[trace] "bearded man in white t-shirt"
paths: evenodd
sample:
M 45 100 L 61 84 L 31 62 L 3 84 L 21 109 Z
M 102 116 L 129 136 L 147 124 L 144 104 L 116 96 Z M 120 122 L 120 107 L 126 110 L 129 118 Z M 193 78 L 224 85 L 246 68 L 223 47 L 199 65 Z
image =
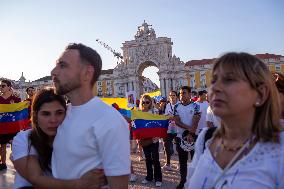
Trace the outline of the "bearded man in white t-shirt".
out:
M 56 62 L 56 66 L 51 73 L 56 91 L 56 93 L 67 96 L 71 103 L 68 106 L 66 116 L 62 124 L 58 129 L 53 145 L 52 164 L 52 173 L 54 177 L 62 179 L 74 179 L 79 178 L 88 171 L 94 169 L 102 169 L 106 176 L 109 188 L 123 189 L 128 187 L 128 176 L 130 173 L 130 148 L 128 124 L 118 111 L 102 102 L 98 97 L 94 97 L 92 89 L 101 72 L 102 64 L 99 54 L 93 49 L 82 44 L 69 44 Z

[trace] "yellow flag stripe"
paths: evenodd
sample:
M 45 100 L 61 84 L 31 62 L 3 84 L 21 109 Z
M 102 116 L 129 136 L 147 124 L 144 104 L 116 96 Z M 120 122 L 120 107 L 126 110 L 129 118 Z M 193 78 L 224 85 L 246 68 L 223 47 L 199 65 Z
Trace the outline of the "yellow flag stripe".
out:
M 149 113 L 147 112 L 143 112 L 139 111 L 131 110 L 131 120 L 139 119 L 150 120 L 165 120 L 169 119 L 169 116 L 154 114 Z
M 0 104 L 0 113 L 7 112 L 11 112 L 20 111 L 24 109 L 29 107 L 29 103 L 28 101 L 24 101 L 22 102 L 11 104 Z
M 150 96 L 151 97 L 160 96 L 161 94 L 161 93 L 158 89 L 158 91 L 151 92 L 149 93 L 145 93 L 145 94 Z
M 120 107 L 118 108 L 125 109 L 131 109 L 127 107 L 127 99 L 125 98 L 101 98 L 101 100 L 107 104 L 112 105 L 114 103 L 115 103 Z

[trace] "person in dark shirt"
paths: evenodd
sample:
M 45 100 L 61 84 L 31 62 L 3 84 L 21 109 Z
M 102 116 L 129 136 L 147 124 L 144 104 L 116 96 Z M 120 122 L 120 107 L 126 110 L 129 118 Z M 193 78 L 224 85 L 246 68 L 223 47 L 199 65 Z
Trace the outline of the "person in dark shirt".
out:
M 29 102 L 29 108 L 28 106 L 29 114 L 29 120 L 31 116 L 30 111 L 31 113 L 31 107 L 33 99 L 34 93 L 35 95 L 35 91 L 34 87 L 31 87 L 31 86 L 27 88 L 26 91 L 28 98 L 27 98 L 24 100 Z
M 13 95 L 13 92 L 11 88 L 11 82 L 8 80 L 2 80 L 0 83 L 0 89 L 1 93 L 0 98 L 0 104 L 8 104 L 17 103 L 21 101 L 21 99 Z M 7 143 L 9 143 L 17 133 L 5 133 L 5 131 L 2 131 L 0 127 L 0 146 L 1 144 L 0 151 L 0 171 L 3 170 L 7 169 L 6 162 L 6 147 Z

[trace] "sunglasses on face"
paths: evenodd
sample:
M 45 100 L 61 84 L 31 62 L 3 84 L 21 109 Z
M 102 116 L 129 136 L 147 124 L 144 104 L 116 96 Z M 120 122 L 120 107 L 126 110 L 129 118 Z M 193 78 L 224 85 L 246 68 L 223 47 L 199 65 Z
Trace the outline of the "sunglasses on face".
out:
M 143 101 L 142 104 L 143 105 L 147 104 L 148 105 L 152 102 L 149 101 Z
M 4 88 L 8 86 L 6 85 L 1 85 L 0 84 L 1 88 Z

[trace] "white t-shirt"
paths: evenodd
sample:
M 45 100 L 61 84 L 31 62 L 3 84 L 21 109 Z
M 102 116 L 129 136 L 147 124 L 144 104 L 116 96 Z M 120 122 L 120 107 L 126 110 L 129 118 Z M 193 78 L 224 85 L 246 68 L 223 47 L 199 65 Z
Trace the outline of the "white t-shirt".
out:
M 14 138 L 12 144 L 12 156 L 13 160 L 15 160 L 31 155 L 36 155 L 37 157 L 37 153 L 33 146 L 32 145 L 29 152 L 29 135 L 31 131 L 32 130 L 25 130 L 27 131 L 22 131 L 17 134 Z M 16 174 L 14 182 L 13 189 L 16 189 L 27 186 L 32 186 L 31 182 L 30 184 L 26 179 L 24 179 L 17 171 Z
M 210 106 L 208 106 L 207 111 L 206 117 L 206 121 L 211 122 L 213 122 L 213 125 L 216 127 L 220 127 L 221 125 L 221 118 L 215 115 L 214 114 Z
M 215 188 L 216 189 L 228 188 L 233 189 L 249 188 L 266 189 L 284 189 L 284 135 L 283 131 L 280 135 L 280 144 L 271 143 L 271 142 L 264 143 L 258 142 L 251 151 L 232 166 L 224 176 L 220 179 Z M 212 141 L 210 138 L 206 143 L 206 147 L 203 153 L 204 143 L 204 139 L 207 129 L 206 127 L 200 134 L 195 144 L 195 154 L 192 161 L 188 167 L 187 183 L 185 188 L 203 189 L 207 189 L 211 188 L 216 179 L 223 171 L 215 161 L 208 148 L 208 147 Z
M 199 105 L 195 103 L 191 103 L 187 105 L 180 104 L 176 107 L 175 114 L 176 115 L 180 117 L 181 122 L 189 126 L 189 128 L 192 127 L 192 120 L 194 115 L 196 111 L 200 112 Z M 186 130 L 180 127 L 177 127 L 177 136 L 180 137 L 182 136 L 182 133 Z
M 206 120 L 207 110 L 209 106 L 209 103 L 206 101 L 202 101 L 204 102 L 196 102 L 200 107 L 201 115 L 198 125 L 198 127 L 196 132 L 197 136 L 201 130 L 205 127 L 207 127 Z
M 176 104 L 172 105 L 171 103 L 167 103 L 166 106 L 165 111 L 165 115 L 174 115 L 174 107 L 178 104 L 180 104 L 179 100 Z
M 59 128 L 53 144 L 52 165 L 52 172 L 54 177 L 64 179 L 74 179 L 79 178 L 86 172 L 95 168 L 104 169 L 105 176 L 117 176 L 130 174 L 130 145 L 128 124 L 118 111 L 101 101 L 98 97 L 95 97 L 83 105 L 75 106 L 69 105 L 67 111 L 65 119 Z

